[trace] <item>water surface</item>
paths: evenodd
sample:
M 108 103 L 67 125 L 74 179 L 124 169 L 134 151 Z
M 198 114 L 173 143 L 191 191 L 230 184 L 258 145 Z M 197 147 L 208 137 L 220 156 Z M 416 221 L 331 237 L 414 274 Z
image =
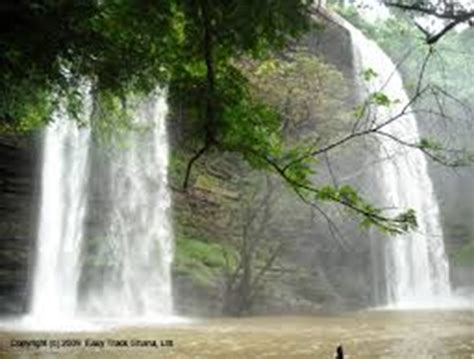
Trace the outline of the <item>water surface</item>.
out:
M 125 327 L 105 328 L 100 331 L 61 333 L 30 333 L 18 331 L 4 331 L 0 333 L 0 358 L 5 359 L 54 359 L 58 358 L 75 359 L 85 359 L 102 358 L 109 359 L 132 358 L 227 358 L 333 358 L 334 350 L 338 344 L 342 343 L 348 358 L 385 358 L 389 359 L 426 358 L 472 359 L 474 352 L 474 311 L 370 311 L 339 315 L 296 317 L 263 317 L 239 319 L 196 320 L 191 323 L 159 326 Z M 52 339 L 69 339 L 80 339 L 81 347 L 56 349 L 40 348 L 19 349 L 11 346 L 11 340 Z M 156 340 L 159 347 L 115 347 L 107 344 L 104 348 L 84 347 L 85 339 L 94 340 L 124 340 L 131 344 L 132 340 Z M 170 339 L 173 343 L 173 347 L 169 347 Z

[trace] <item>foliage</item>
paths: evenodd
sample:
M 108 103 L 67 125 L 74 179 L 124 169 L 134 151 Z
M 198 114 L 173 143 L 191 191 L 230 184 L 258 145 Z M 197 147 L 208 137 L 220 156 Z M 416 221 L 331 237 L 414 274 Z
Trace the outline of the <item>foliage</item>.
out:
M 283 80 L 296 85 L 293 90 L 298 92 L 291 110 L 283 108 L 270 99 L 256 96 L 250 77 L 238 64 L 241 59 L 267 58 L 307 31 L 313 21 L 310 12 L 311 2 L 303 0 L 265 0 L 257 2 L 249 0 L 178 0 L 156 1 L 106 0 L 63 1 L 29 0 L 0 7 L 0 22 L 4 28 L 0 40 L 0 119 L 3 129 L 15 130 L 29 129 L 41 121 L 48 121 L 61 100 L 72 118 L 78 118 L 78 110 L 87 95 L 77 90 L 85 78 L 91 82 L 90 91 L 94 101 L 93 110 L 95 133 L 108 135 L 107 130 L 127 129 L 127 98 L 137 94 L 149 93 L 159 87 L 166 87 L 172 108 L 184 106 L 201 146 L 189 161 L 183 185 L 186 189 L 193 163 L 210 148 L 240 153 L 255 168 L 275 171 L 305 200 L 325 200 L 338 202 L 360 215 L 364 221 L 397 231 L 405 225 L 386 217 L 357 197 L 357 201 L 341 199 L 337 188 L 333 196 L 325 196 L 310 183 L 318 144 L 305 142 L 302 146 L 289 146 L 285 143 L 282 122 L 291 118 L 296 124 L 303 119 L 302 108 L 308 101 L 309 94 L 299 92 L 301 74 L 295 70 L 300 66 L 305 70 L 316 72 L 320 77 L 335 78 L 334 72 L 317 60 L 302 56 L 276 63 L 274 75 L 271 64 L 260 69 L 270 82 L 281 83 L 280 74 Z M 315 90 L 322 94 L 316 99 L 327 99 L 318 106 L 334 106 L 321 90 L 327 86 L 323 85 Z
M 461 248 L 454 253 L 453 257 L 456 264 L 462 266 L 474 266 L 474 241 L 471 240 L 471 241 L 466 244 Z
M 183 257 L 186 261 L 186 259 L 196 260 L 202 263 L 211 268 L 221 267 L 224 265 L 221 253 L 221 249 L 219 245 L 196 239 L 184 238 L 180 238 L 177 242 L 177 253 L 179 253 L 178 258 Z
M 294 2 L 282 0 L 256 3 L 249 1 L 176 1 L 172 0 L 155 2 L 122 0 L 110 1 L 62 1 L 33 0 L 4 4 L 0 9 L 2 32 L 0 44 L 0 63 L 2 103 L 0 110 L 0 119 L 11 126 L 27 121 L 29 117 L 45 120 L 54 107 L 49 105 L 53 95 L 57 94 L 62 97 L 77 87 L 77 83 L 84 77 L 91 79 L 97 91 L 106 91 L 118 97 L 134 91 L 140 92 L 153 90 L 157 85 L 189 75 L 202 80 L 205 74 L 202 54 L 205 22 L 211 24 L 214 36 L 216 61 L 225 63 L 228 58 L 238 53 L 262 53 L 268 48 L 281 46 L 290 38 L 297 35 L 307 28 L 309 23 L 308 4 L 302 1 Z
M 179 236 L 176 241 L 175 262 L 175 267 L 177 272 L 186 275 L 190 276 L 199 283 L 206 285 L 215 282 L 216 276 L 217 278 L 227 264 L 222 255 L 223 251 L 230 253 L 231 249 L 218 244 L 210 242 L 204 239 L 194 238 Z
M 167 50 L 175 35 L 171 24 L 172 10 L 170 2 L 159 2 L 150 6 L 143 2 L 121 1 L 51 1 L 41 0 L 4 3 L 0 10 L 2 29 L 0 45 L 0 90 L 2 101 L 0 108 L 0 118 L 4 128 L 15 130 L 29 129 L 41 121 L 48 121 L 48 116 L 58 106 L 56 98 L 66 99 L 68 111 L 74 117 L 71 105 L 81 97 L 77 90 L 83 78 L 91 79 L 95 91 L 105 91 L 117 97 L 134 90 L 146 91 L 154 88 L 157 82 L 164 79 L 161 63 L 169 54 Z
M 169 164 L 168 168 L 168 172 L 170 183 L 174 184 L 179 182 L 183 177 L 187 158 L 185 153 L 173 147 L 170 152 Z
M 347 89 L 342 74 L 333 66 L 326 63 L 321 59 L 309 53 L 308 49 L 302 47 L 293 50 L 281 57 L 271 56 L 263 61 L 241 60 L 238 65 L 249 80 L 252 96 L 275 109 L 281 118 L 280 127 L 283 131 L 286 144 L 296 142 L 300 143 L 308 138 L 328 141 L 337 135 L 346 121 L 341 117 L 342 113 L 343 102 L 347 97 Z M 286 155 L 292 156 L 291 152 Z
M 260 124 L 264 123 L 265 129 L 256 137 L 245 131 L 229 149 L 243 153 L 246 159 L 256 168 L 276 171 L 297 194 L 302 200 L 311 204 L 323 201 L 340 203 L 352 213 L 360 215 L 363 226 L 375 225 L 383 231 L 394 234 L 409 230 L 417 226 L 413 210 L 402 213 L 394 218 L 390 218 L 359 196 L 353 187 L 324 186 L 320 188 L 314 185 L 312 179 L 317 163 L 317 155 L 340 146 L 334 145 L 342 135 L 348 133 L 352 124 L 341 114 L 346 91 L 342 76 L 336 69 L 301 49 L 296 51 L 285 52 L 284 56 L 274 56 L 262 61 L 253 61 L 249 59 L 242 59 L 237 65 L 247 77 L 250 85 L 251 99 L 259 100 L 276 111 L 279 117 L 272 117 L 271 111 L 266 114 L 253 111 L 253 115 L 260 115 L 260 121 L 255 119 L 252 122 L 257 133 Z M 375 92 L 369 101 L 377 106 L 390 106 L 394 102 L 381 92 Z M 242 122 L 246 120 L 242 113 L 236 112 L 233 121 L 236 133 L 247 127 Z M 353 196 L 345 196 L 349 190 L 353 192 Z M 221 143 L 225 147 L 229 142 Z
M 263 291 L 266 277 L 271 270 L 276 266 L 285 243 L 284 239 L 274 233 L 270 234 L 275 215 L 281 195 L 276 189 L 274 181 L 267 175 L 264 181 L 260 173 L 251 172 L 239 180 L 240 206 L 235 212 L 233 221 L 238 235 L 229 242 L 233 250 L 229 252 L 223 252 L 223 257 L 226 264 L 223 268 L 224 280 L 224 312 L 238 316 L 250 312 L 257 296 Z

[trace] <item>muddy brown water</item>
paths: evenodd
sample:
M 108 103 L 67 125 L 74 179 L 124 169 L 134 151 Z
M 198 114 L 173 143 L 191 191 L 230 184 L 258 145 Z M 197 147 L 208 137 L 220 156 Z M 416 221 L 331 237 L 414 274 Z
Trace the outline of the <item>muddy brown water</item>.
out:
M 3 329 L 0 333 L 0 359 L 89 359 L 102 358 L 106 359 L 185 358 L 235 358 L 239 359 L 254 358 L 315 358 L 328 359 L 334 357 L 335 348 L 341 343 L 348 359 L 365 358 L 408 359 L 474 359 L 474 311 L 366 311 L 354 313 L 337 315 L 298 317 L 259 317 L 240 319 L 195 320 L 191 323 L 150 327 L 123 327 L 98 331 L 63 333 L 29 332 Z M 99 346 L 102 341 L 104 347 L 94 347 L 93 343 Z

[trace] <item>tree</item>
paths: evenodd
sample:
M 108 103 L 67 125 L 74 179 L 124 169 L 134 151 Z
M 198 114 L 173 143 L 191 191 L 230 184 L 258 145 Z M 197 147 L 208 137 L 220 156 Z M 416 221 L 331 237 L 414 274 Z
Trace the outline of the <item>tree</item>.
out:
M 224 277 L 224 312 L 233 315 L 239 316 L 250 312 L 258 296 L 263 291 L 265 278 L 275 267 L 286 244 L 284 238 L 275 238 L 269 231 L 274 220 L 275 210 L 278 204 L 278 194 L 275 181 L 268 174 L 264 179 L 262 189 L 258 184 L 262 185 L 259 176 L 254 173 L 239 181 L 243 199 L 237 217 L 239 222 L 238 227 L 240 233 L 232 243 L 234 251 L 232 257 L 228 251 L 222 251 L 226 263 Z
M 0 121 L 3 131 L 25 130 L 48 121 L 63 98 L 72 117 L 79 118 L 83 94 L 78 89 L 83 81 L 89 81 L 97 107 L 104 106 L 102 121 L 110 120 L 109 112 L 122 111 L 130 94 L 150 92 L 158 86 L 167 88 L 171 105 L 183 102 L 194 125 L 198 147 L 188 164 L 183 187 L 187 189 L 192 165 L 207 151 L 214 148 L 220 151 L 239 152 L 254 168 L 274 171 L 305 201 L 330 201 L 339 203 L 359 215 L 366 225 L 376 225 L 392 233 L 412 228 L 416 221 L 410 211 L 391 218 L 365 201 L 350 187 L 337 188 L 332 186 L 317 187 L 310 181 L 316 156 L 338 146 L 342 141 L 319 148 L 304 146 L 288 148 L 283 140 L 281 115 L 274 106 L 252 96 L 248 79 L 235 64 L 237 60 L 247 57 L 262 58 L 269 53 L 279 50 L 308 30 L 313 22 L 311 11 L 312 2 L 303 0 L 266 0 L 257 2 L 249 0 L 200 0 L 134 1 L 130 0 L 78 1 L 25 0 L 20 2 L 4 4 L 0 7 L 0 21 L 4 25 L 0 38 Z
M 93 92 L 123 97 L 128 91 L 149 91 L 166 78 L 165 64 L 171 60 L 172 54 L 170 50 L 177 37 L 173 21 L 174 12 L 171 1 L 148 2 L 144 1 L 72 1 L 27 0 L 3 2 L 0 6 L 1 33 L 0 38 L 0 128 L 4 131 L 27 130 L 47 121 L 59 103 L 65 99 L 70 114 L 76 118 L 81 109 L 82 94 L 78 90 L 80 83 L 86 79 L 92 82 Z
M 222 64 L 237 53 L 257 53 L 268 48 L 281 46 L 287 39 L 301 33 L 309 24 L 308 4 L 304 1 L 292 2 L 286 0 L 259 2 L 258 6 L 252 1 L 183 0 L 151 1 L 139 0 L 97 1 L 93 0 L 75 1 L 24 0 L 16 2 L 4 2 L 0 7 L 1 32 L 0 37 L 0 57 L 1 87 L 0 119 L 4 129 L 26 129 L 45 121 L 57 103 L 51 99 L 67 96 L 71 101 L 71 113 L 78 110 L 77 102 L 81 99 L 77 89 L 78 82 L 85 77 L 93 82 L 94 90 L 122 97 L 131 92 L 145 92 L 183 79 L 206 80 L 210 92 L 214 91 L 215 74 L 220 77 Z M 196 84 L 187 82 L 188 88 Z
M 272 106 L 277 111 L 281 118 L 282 134 L 288 147 L 292 145 L 306 141 L 329 142 L 348 126 L 347 112 L 341 110 L 348 95 L 347 87 L 343 76 L 335 67 L 314 55 L 305 46 L 299 46 L 286 52 L 283 57 L 273 56 L 263 61 L 242 60 L 238 65 L 242 70 L 249 82 L 252 97 Z

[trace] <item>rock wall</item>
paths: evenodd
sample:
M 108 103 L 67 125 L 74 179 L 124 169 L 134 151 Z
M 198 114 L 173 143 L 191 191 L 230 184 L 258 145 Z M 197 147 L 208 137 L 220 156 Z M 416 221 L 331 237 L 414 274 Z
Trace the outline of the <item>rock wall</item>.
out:
M 28 304 L 29 280 L 29 268 L 33 263 L 34 241 L 34 235 L 36 227 L 36 211 L 38 195 L 37 185 L 38 187 L 39 146 L 34 137 L 15 137 L 1 136 L 0 141 L 0 313 L 20 313 L 25 311 Z
M 221 315 L 224 309 L 225 295 L 225 260 L 223 253 L 241 233 L 241 223 L 238 218 L 242 213 L 243 198 L 241 180 L 251 172 L 240 157 L 234 154 L 210 153 L 195 165 L 188 190 L 182 191 L 183 168 L 193 151 L 188 145 L 193 134 L 183 111 L 177 106 L 172 112 L 170 127 L 172 154 L 170 177 L 173 192 L 176 245 L 176 257 L 173 270 L 175 306 L 179 313 L 189 315 Z M 321 214 L 305 205 L 280 184 L 275 188 L 279 203 L 274 205 L 272 219 L 265 229 L 267 237 L 285 243 L 278 266 L 268 274 L 265 286 L 255 303 L 252 313 L 305 313 L 323 310 L 356 308 L 368 305 L 371 301 L 372 276 L 370 239 L 367 233 L 355 230 L 358 224 L 331 206 L 325 208 L 340 228 L 343 238 L 335 238 Z M 29 283 L 28 268 L 33 268 L 34 235 L 36 227 L 40 157 L 39 142 L 31 138 L 0 138 L 0 311 L 12 313 L 24 312 L 27 305 Z M 322 20 L 325 28 L 309 34 L 303 42 L 312 53 L 323 58 L 343 73 L 349 92 L 345 110 L 350 111 L 358 98 L 349 34 L 333 22 Z M 92 181 L 90 203 L 93 210 L 88 217 L 88 236 L 100 240 L 100 219 L 107 211 L 107 184 Z M 333 170 L 343 177 L 359 169 L 359 152 L 340 153 L 333 161 Z M 370 174 L 364 172 L 345 181 L 357 185 L 370 183 Z M 95 154 L 91 165 L 95 168 L 105 168 L 107 160 Z M 323 171 L 314 179 L 324 184 L 331 180 L 329 173 Z M 315 115 L 316 122 L 321 115 Z
M 280 183 L 277 190 L 280 204 L 273 206 L 273 219 L 266 229 L 273 241 L 281 240 L 285 245 L 277 266 L 266 276 L 266 282 L 253 307 L 252 314 L 303 313 L 358 308 L 370 305 L 375 301 L 372 289 L 374 283 L 372 262 L 374 255 L 371 244 L 372 240 L 368 232 L 358 230 L 358 223 L 333 206 L 323 206 L 341 232 L 340 238 L 332 233 L 325 218 L 317 211 L 304 204 Z M 186 145 L 192 142 L 192 129 L 187 128 L 186 115 L 175 108 L 170 126 L 173 152 L 171 178 L 174 190 L 174 213 L 177 243 L 174 271 L 174 294 L 177 312 L 186 315 L 221 315 L 225 305 L 225 269 L 218 258 L 211 255 L 213 246 L 228 246 L 238 234 L 239 226 L 236 216 L 244 194 L 238 186 L 239 179 L 249 175 L 250 171 L 238 156 L 229 154 L 211 154 L 204 157 L 195 165 L 188 190 L 184 193 L 180 188 L 186 162 L 194 153 Z M 343 75 L 349 91 L 344 110 L 350 112 L 359 99 L 358 84 L 353 66 L 351 39 L 347 31 L 331 21 L 322 20 L 325 28 L 312 32 L 301 42 L 310 52 L 336 67 Z M 362 150 L 352 150 L 340 153 L 333 160 L 333 170 L 343 177 L 351 177 L 342 181 L 359 186 L 366 184 L 366 192 L 373 192 L 373 173 L 369 170 L 361 172 Z M 330 183 L 332 178 L 322 163 L 315 182 Z M 189 251 L 185 243 L 194 243 L 205 253 Z M 314 121 L 321 119 L 321 114 L 314 114 Z

